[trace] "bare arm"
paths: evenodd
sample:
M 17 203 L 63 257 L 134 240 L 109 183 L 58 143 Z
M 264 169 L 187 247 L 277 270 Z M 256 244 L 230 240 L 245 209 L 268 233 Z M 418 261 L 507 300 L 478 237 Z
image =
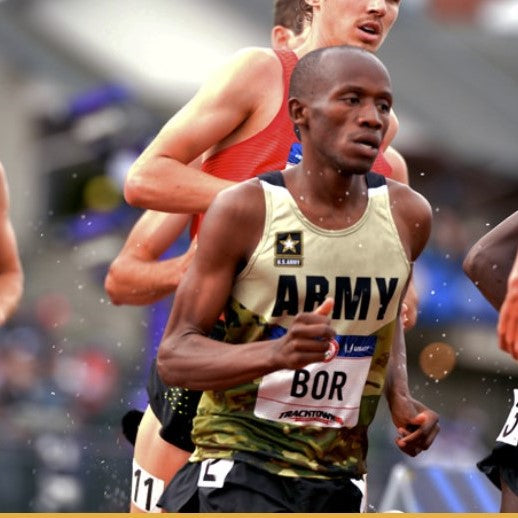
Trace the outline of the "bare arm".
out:
M 406 349 L 402 324 L 399 321 L 387 371 L 387 376 L 385 388 L 385 394 L 391 413 L 392 418 L 398 432 L 398 436 L 395 442 L 402 451 L 411 456 L 415 456 L 430 447 L 440 430 L 438 414 L 411 396 L 408 383 Z
M 419 300 L 417 291 L 413 279 L 412 279 L 409 284 L 406 292 L 402 308 L 402 314 L 404 329 L 407 330 L 411 329 L 416 325 Z M 404 184 L 409 185 L 409 181 L 408 168 L 405 160 L 401 154 L 395 149 L 393 147 L 389 146 L 384 153 L 386 159 L 392 167 L 392 176 L 391 178 Z
M 233 183 L 214 177 L 187 165 L 194 159 L 219 144 L 225 144 L 227 138 L 242 134 L 245 123 L 258 111 L 265 92 L 270 88 L 280 70 L 280 64 L 273 54 L 261 49 L 249 49 L 239 53 L 204 85 L 190 102 L 168 121 L 156 137 L 136 161 L 130 170 L 125 185 L 125 198 L 130 205 L 167 212 L 193 213 L 204 212 L 217 193 Z
M 0 163 L 0 325 L 4 324 L 7 319 L 14 313 L 20 301 L 23 290 L 23 273 L 20 260 L 14 231 L 9 216 L 9 198 L 7 182 L 4 170 Z
M 500 348 L 513 356 L 513 358 L 518 360 L 518 250 L 507 282 L 507 292 L 500 311 L 498 326 L 498 331 Z M 518 244 L 515 239 L 515 248 Z
M 194 254 L 195 246 L 191 245 L 188 251 L 183 255 L 160 261 L 159 258 L 180 235 L 190 220 L 190 215 L 169 214 L 151 211 L 146 211 L 137 222 L 131 231 L 120 253 L 111 264 L 105 280 L 105 288 L 113 303 L 117 305 L 122 304 L 143 305 L 152 303 L 170 294 L 176 290 L 181 277 L 190 263 Z
M 429 202 L 421 195 L 412 189 L 407 185 L 389 179 L 387 181 L 389 188 L 392 212 L 400 237 L 403 246 L 410 262 L 414 262 L 421 254 L 427 243 L 431 232 L 432 212 Z
M 406 185 L 392 182 L 394 194 L 392 198 L 393 213 L 402 242 L 406 248 L 407 256 L 411 262 L 415 261 L 425 247 L 431 231 L 431 223 L 432 215 L 430 205 L 424 198 L 413 191 Z M 418 299 L 413 277 L 411 277 L 407 286 L 402 305 L 403 325 L 406 330 L 414 326 L 416 321 Z
M 518 210 L 503 221 L 474 244 L 464 259 L 463 268 L 466 274 L 477 287 L 488 301 L 499 311 L 506 294 L 508 278 L 516 253 L 518 241 Z
M 396 444 L 404 452 L 412 456 L 416 455 L 430 447 L 439 431 L 438 416 L 435 412 L 416 400 L 412 398 L 408 385 L 406 347 L 403 330 L 403 323 L 399 319 L 387 370 L 387 377 L 385 387 L 385 395 L 390 408 L 393 421 L 398 430 L 399 436 L 396 440 Z M 410 261 L 415 261 L 424 248 L 429 237 L 431 229 L 431 210 L 428 202 L 405 186 L 394 186 L 392 197 L 394 218 Z M 406 302 L 408 294 L 408 287 L 412 286 L 412 278 L 410 278 L 404 298 Z
M 198 251 L 178 290 L 172 312 L 158 354 L 157 362 L 159 374 L 165 384 L 182 386 L 190 389 L 215 390 L 228 388 L 283 368 L 299 368 L 310 363 L 323 360 L 328 347 L 326 342 L 335 335 L 327 316 L 314 313 L 300 313 L 285 336 L 278 339 L 234 345 L 212 340 L 208 336 L 217 319 L 223 310 L 230 294 L 238 266 L 249 258 L 258 241 L 263 228 L 264 214 L 264 196 L 258 182 L 246 182 L 220 194 L 208 211 L 201 228 Z M 241 221 L 237 227 L 234 221 Z

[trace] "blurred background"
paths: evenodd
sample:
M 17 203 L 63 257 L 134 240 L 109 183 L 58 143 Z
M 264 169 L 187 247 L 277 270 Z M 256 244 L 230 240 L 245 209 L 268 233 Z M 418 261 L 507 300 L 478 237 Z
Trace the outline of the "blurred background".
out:
M 272 0 L 4 0 L 0 2 L 0 159 L 6 168 L 11 194 L 11 211 L 26 276 L 24 299 L 15 317 L 0 332 L 0 512 L 97 512 L 126 511 L 129 501 L 132 449 L 120 432 L 120 418 L 129 408 L 143 408 L 146 402 L 144 385 L 152 350 L 161 336 L 156 317 L 169 311 L 170 299 L 152 308 L 112 307 L 102 287 L 108 263 L 115 257 L 139 211 L 125 205 L 120 191 L 129 165 L 167 119 L 188 100 L 214 67 L 236 50 L 246 45 L 269 45 Z M 369 457 L 369 510 L 376 511 L 396 506 L 412 512 L 496 512 L 499 494 L 473 466 L 490 449 L 512 403 L 518 365 L 498 350 L 495 332 L 496 314 L 462 274 L 461 262 L 469 246 L 518 207 L 518 0 L 403 0 L 400 17 L 380 54 L 392 75 L 401 130 L 394 143 L 408 160 L 411 185 L 431 201 L 435 218 L 431 242 L 415 269 L 421 301 L 418 325 L 407 337 L 410 383 L 414 395 L 441 414 L 442 431 L 433 448 L 414 460 L 402 456 L 393 444 L 395 433 L 384 401 L 372 427 Z M 178 253 L 187 245 L 185 236 L 171 253 Z

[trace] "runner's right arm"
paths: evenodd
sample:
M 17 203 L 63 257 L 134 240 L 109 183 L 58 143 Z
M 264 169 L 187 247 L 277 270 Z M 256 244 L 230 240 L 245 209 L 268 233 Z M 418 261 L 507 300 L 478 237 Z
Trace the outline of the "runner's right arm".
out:
M 463 261 L 463 269 L 466 274 L 495 309 L 499 310 L 506 294 L 508 277 L 515 258 L 518 241 L 518 210 L 474 243 Z
M 137 222 L 131 231 L 121 251 L 111 264 L 105 280 L 105 288 L 110 298 L 114 304 L 146 305 L 154 302 L 174 292 L 178 286 L 180 280 L 193 258 L 196 244 L 193 242 L 187 252 L 183 255 L 160 261 L 159 258 L 180 235 L 190 220 L 190 216 L 185 214 L 170 214 L 152 211 L 146 211 Z
M 239 265 L 248 260 L 260 239 L 264 222 L 264 196 L 259 182 L 244 182 L 220 194 L 209 209 L 201 226 L 198 251 L 177 292 L 171 315 L 158 351 L 157 364 L 159 374 L 165 385 L 200 390 L 220 390 L 232 387 L 281 369 L 296 369 L 317 361 L 323 361 L 328 348 L 328 341 L 335 336 L 328 317 L 319 313 L 299 313 L 286 334 L 280 338 L 241 344 L 230 344 L 210 339 L 209 334 L 228 301 Z
M 265 108 L 265 92 L 270 92 L 276 81 L 282 81 L 281 64 L 270 49 L 251 48 L 239 51 L 234 58 L 208 80 L 185 106 L 170 119 L 131 167 L 126 180 L 124 193 L 127 203 L 142 208 L 177 213 L 200 213 L 206 211 L 215 194 L 234 183 L 208 174 L 187 165 L 194 159 L 217 145 L 224 146 L 232 141 L 225 140 L 239 128 L 240 136 L 245 133 L 246 125 Z

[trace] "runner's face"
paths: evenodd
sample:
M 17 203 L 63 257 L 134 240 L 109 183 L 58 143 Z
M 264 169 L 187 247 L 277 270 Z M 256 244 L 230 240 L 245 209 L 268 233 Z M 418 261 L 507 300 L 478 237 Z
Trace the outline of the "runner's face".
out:
M 379 49 L 396 20 L 398 16 L 401 0 L 306 0 L 310 3 L 319 4 L 321 13 L 321 31 L 329 46 L 346 44 L 361 47 L 374 52 Z
M 326 78 L 320 82 L 320 92 L 316 93 L 310 105 L 308 125 L 311 129 L 309 138 L 321 156 L 325 156 L 340 169 L 357 173 L 363 173 L 369 170 L 379 151 L 383 137 L 388 127 L 392 103 L 391 84 L 386 71 L 382 65 L 365 56 L 346 56 L 344 60 L 339 56 L 324 56 L 325 62 L 322 66 L 322 76 Z

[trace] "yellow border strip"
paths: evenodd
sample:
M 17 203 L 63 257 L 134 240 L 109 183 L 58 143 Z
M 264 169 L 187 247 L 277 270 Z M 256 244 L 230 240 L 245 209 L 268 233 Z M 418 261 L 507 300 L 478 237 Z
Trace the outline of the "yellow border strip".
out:
M 0 517 L 27 518 L 33 518 L 36 516 L 43 518 L 54 518 L 59 517 L 63 518 L 63 514 L 67 515 L 74 518 L 89 518 L 94 517 L 117 518 L 127 518 L 129 513 L 5 513 L 0 513 Z M 196 516 L 204 518 L 222 518 L 227 517 L 236 518 L 242 516 L 248 516 L 258 518 L 277 517 L 277 513 L 175 513 L 161 513 L 161 516 L 180 517 L 188 515 Z M 285 515 L 300 518 L 336 518 L 338 513 L 285 513 Z M 482 517 L 498 517 L 500 513 L 455 513 L 455 518 Z M 391 513 L 347 513 L 347 516 L 356 517 L 387 517 L 394 515 Z M 450 513 L 403 513 L 408 517 L 418 517 L 424 515 L 430 518 L 443 518 Z

